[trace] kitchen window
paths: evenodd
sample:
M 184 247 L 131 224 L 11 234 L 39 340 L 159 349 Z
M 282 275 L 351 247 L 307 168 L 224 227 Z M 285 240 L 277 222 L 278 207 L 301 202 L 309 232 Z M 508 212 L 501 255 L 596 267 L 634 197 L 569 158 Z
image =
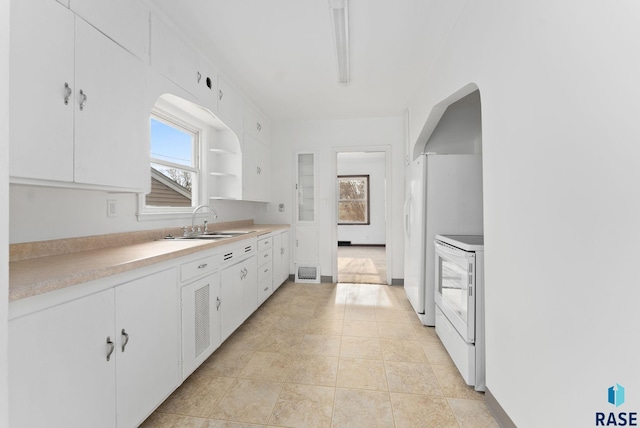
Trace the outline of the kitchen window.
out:
M 199 172 L 197 160 L 198 144 L 198 133 L 158 116 L 152 115 L 150 120 L 151 176 L 151 192 L 147 194 L 145 202 L 146 206 L 164 207 L 193 207 L 194 191 L 198 178 Z
M 369 175 L 346 175 L 344 176 L 338 176 L 339 198 L 338 196 L 338 225 L 370 225 L 369 214 Z
M 140 197 L 139 218 L 149 215 L 158 215 L 184 217 L 186 213 L 191 213 L 194 207 L 200 203 L 201 197 L 201 153 L 202 140 L 206 134 L 205 127 L 185 112 L 184 114 L 178 109 L 166 109 L 154 108 L 150 117 L 150 161 L 149 170 L 151 182 L 151 192 Z

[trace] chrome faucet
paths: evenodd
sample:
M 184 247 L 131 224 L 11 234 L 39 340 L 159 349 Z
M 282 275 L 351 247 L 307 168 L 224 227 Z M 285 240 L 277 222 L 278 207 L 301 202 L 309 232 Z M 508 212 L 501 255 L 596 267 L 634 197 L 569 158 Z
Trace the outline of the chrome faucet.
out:
M 208 208 L 213 213 L 214 217 L 214 219 L 216 219 L 218 215 L 216 210 L 210 206 L 206 204 L 203 204 L 196 207 L 193 212 L 192 217 L 191 235 L 194 235 L 196 231 L 195 228 L 195 218 L 198 211 L 202 208 Z M 204 225 L 205 223 L 205 228 L 204 232 L 207 232 L 207 222 L 205 219 Z

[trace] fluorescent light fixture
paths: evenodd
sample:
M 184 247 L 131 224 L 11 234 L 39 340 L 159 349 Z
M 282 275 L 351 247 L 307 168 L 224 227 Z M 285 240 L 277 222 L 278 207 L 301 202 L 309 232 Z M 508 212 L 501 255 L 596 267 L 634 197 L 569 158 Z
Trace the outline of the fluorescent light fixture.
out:
M 338 73 L 338 82 L 346 86 L 350 81 L 349 58 L 349 45 L 348 22 L 348 0 L 329 0 L 329 4 L 331 15 L 331 22 L 333 30 L 334 40 L 337 57 Z

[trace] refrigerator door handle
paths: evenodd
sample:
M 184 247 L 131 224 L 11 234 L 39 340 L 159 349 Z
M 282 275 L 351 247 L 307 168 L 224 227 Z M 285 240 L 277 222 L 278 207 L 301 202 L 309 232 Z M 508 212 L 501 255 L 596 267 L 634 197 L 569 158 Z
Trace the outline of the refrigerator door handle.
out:
M 405 235 L 408 239 L 410 237 L 409 220 L 409 214 L 410 216 L 409 210 L 409 206 L 411 202 L 411 196 L 410 196 L 405 200 L 404 209 L 404 219 Z

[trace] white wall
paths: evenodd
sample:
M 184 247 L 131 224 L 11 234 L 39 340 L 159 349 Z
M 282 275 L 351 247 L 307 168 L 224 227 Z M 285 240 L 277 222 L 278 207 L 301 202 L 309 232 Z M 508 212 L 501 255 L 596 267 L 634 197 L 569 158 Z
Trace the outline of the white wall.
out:
M 66 238 L 172 227 L 191 226 L 191 215 L 176 220 L 137 221 L 137 196 L 133 194 L 115 194 L 97 191 L 49 188 L 10 185 L 10 242 L 14 243 Z M 256 218 L 263 209 L 264 203 L 240 201 L 213 201 L 209 204 L 218 212 L 218 219 L 209 218 L 210 225 L 216 222 L 250 219 Z M 116 199 L 118 215 L 114 218 L 107 218 L 107 199 Z
M 268 212 L 259 217 L 262 222 L 283 223 L 294 223 L 294 151 L 310 150 L 317 153 L 317 165 L 319 189 L 318 194 L 319 203 L 318 222 L 320 237 L 320 253 L 321 275 L 332 276 L 332 246 L 336 246 L 331 232 L 335 225 L 335 184 L 334 167 L 336 147 L 350 147 L 391 146 L 391 182 L 393 190 L 388 201 L 394 208 L 392 217 L 388 223 L 393 237 L 392 242 L 387 242 L 387 246 L 392 248 L 392 278 L 403 278 L 403 246 L 402 211 L 404 196 L 403 160 L 404 156 L 405 123 L 403 117 L 362 119 L 299 121 L 282 121 L 273 123 L 272 134 L 272 201 Z M 285 212 L 278 212 L 278 203 L 285 204 Z
M 481 103 L 479 91 L 475 91 L 470 94 L 457 101 L 449 106 L 444 113 L 427 142 L 424 151 L 445 154 L 481 154 L 482 150 L 481 115 Z
M 637 261 L 640 254 L 640 198 L 637 187 L 640 182 L 640 57 L 637 53 L 640 36 L 640 4 L 636 1 L 562 1 L 512 2 L 489 0 L 481 2 L 467 2 L 449 39 L 411 107 L 411 143 L 415 143 L 433 107 L 471 82 L 478 86 L 482 100 L 485 244 L 486 258 L 487 386 L 518 427 L 563 426 L 595 426 L 595 412 L 640 411 L 640 371 L 638 367 L 638 341 L 640 289 L 637 279 Z M 607 388 L 617 382 L 627 388 L 627 401 L 619 410 L 607 403 Z
M 369 175 L 369 225 L 337 225 L 338 241 L 349 241 L 353 244 L 380 244 L 384 245 L 386 240 L 385 230 L 385 152 L 373 152 L 369 153 L 338 153 L 337 170 L 338 175 Z
M 8 182 L 9 112 L 9 19 L 10 0 L 0 0 L 0 172 L 0 211 L 0 409 L 8 409 L 8 362 L 7 344 L 8 300 L 8 248 L 9 212 L 8 208 L 9 202 Z M 3 410 L 0 414 L 0 427 L 8 426 L 8 412 Z

